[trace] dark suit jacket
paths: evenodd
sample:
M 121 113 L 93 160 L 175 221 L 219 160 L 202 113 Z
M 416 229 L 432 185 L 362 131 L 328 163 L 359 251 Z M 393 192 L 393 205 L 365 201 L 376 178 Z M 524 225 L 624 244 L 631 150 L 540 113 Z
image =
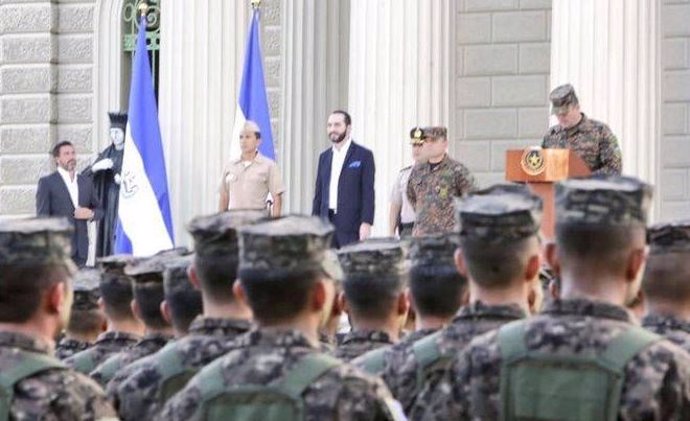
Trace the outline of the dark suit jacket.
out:
M 374 186 L 375 167 L 373 153 L 369 150 L 357 144 L 352 142 L 347 152 L 338 183 L 338 193 L 337 214 L 333 220 L 336 230 L 336 239 L 339 247 L 359 240 L 359 228 L 362 223 L 373 224 L 375 207 Z M 329 192 L 332 156 L 332 147 L 320 154 L 312 211 L 312 215 L 328 219 L 329 215 Z
M 69 191 L 59 173 L 56 171 L 51 174 L 40 179 L 38 185 L 36 196 L 36 212 L 38 216 L 67 217 L 74 226 L 74 232 L 72 238 L 72 258 L 79 267 L 84 265 L 88 256 L 88 242 L 87 221 L 74 219 L 75 208 L 70 198 Z M 101 220 L 103 212 L 90 179 L 77 174 L 77 180 L 79 192 L 78 202 L 80 207 L 88 208 L 94 211 L 94 220 Z

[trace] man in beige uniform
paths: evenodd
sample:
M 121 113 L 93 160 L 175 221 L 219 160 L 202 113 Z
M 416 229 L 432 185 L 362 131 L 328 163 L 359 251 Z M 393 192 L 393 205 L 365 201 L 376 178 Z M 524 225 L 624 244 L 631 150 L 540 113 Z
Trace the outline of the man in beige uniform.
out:
M 272 216 L 280 216 L 282 205 L 282 194 L 285 190 L 279 170 L 275 162 L 259 153 L 258 148 L 261 138 L 260 129 L 254 121 L 247 121 L 240 135 L 241 158 L 232 160 L 226 167 L 221 180 L 219 211 L 224 211 L 230 209 L 265 209 L 268 195 L 270 192 L 273 203 L 271 210 Z

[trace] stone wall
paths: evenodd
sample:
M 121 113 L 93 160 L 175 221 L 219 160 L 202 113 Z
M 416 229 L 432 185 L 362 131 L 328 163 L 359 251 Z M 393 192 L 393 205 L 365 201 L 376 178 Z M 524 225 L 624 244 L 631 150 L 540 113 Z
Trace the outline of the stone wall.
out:
M 662 97 L 663 105 L 661 110 L 662 138 L 660 153 L 660 180 L 656 192 L 661 195 L 661 219 L 689 218 L 690 212 L 690 0 L 664 0 L 662 8 Z
M 86 158 L 93 151 L 92 126 L 92 102 L 93 98 L 92 75 L 93 37 L 93 0 L 58 1 L 40 0 L 0 0 L 0 215 L 20 215 L 34 213 L 34 200 L 36 180 L 54 169 L 47 153 L 52 145 L 60 140 L 69 140 L 75 143 L 78 152 Z
M 457 30 L 456 83 L 455 110 L 452 115 L 453 125 L 454 155 L 474 173 L 483 187 L 504 179 L 505 152 L 509 149 L 539 144 L 548 124 L 548 100 L 550 57 L 550 0 L 465 0 L 458 3 Z

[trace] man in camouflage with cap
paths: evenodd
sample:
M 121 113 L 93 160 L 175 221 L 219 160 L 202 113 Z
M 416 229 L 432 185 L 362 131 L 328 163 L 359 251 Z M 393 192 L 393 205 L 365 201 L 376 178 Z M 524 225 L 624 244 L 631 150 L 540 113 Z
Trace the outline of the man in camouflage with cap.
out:
M 508 324 L 475 340 L 457 357 L 436 388 L 420 398 L 430 399 L 422 419 L 507 419 L 562 419 L 563 414 L 569 414 L 571 420 L 690 420 L 690 356 L 675 345 L 636 325 L 624 306 L 638 294 L 646 253 L 646 221 L 651 199 L 651 187 L 637 180 L 613 175 L 563 181 L 556 186 L 556 243 L 547 245 L 547 258 L 561 282 L 561 297 L 544 310 L 541 316 Z
M 110 357 L 92 371 L 90 375 L 105 388 L 118 372 L 126 366 L 146 356 L 156 353 L 174 338 L 174 331 L 169 321 L 165 319 L 161 310 L 165 295 L 163 284 L 163 274 L 165 270 L 165 264 L 177 259 L 188 251 L 183 248 L 178 248 L 164 251 L 147 258 L 139 258 L 128 265 L 125 269 L 125 274 L 133 279 L 133 297 L 132 306 L 135 316 L 145 325 L 145 333 L 141 340 L 131 347 L 120 352 Z
M 203 369 L 176 395 L 165 406 L 157 419 L 169 421 L 184 420 L 202 420 L 209 410 L 224 419 L 252 419 L 263 410 L 274 409 L 280 413 L 288 404 L 286 400 L 275 402 L 277 392 L 289 397 L 290 407 L 297 411 L 300 420 L 393 420 L 388 403 L 391 396 L 381 382 L 367 376 L 350 366 L 319 352 L 318 330 L 335 298 L 333 279 L 341 276 L 337 260 L 328 257 L 333 227 L 317 217 L 289 216 L 241 228 L 240 233 L 240 256 L 239 283 L 235 286 L 248 300 L 259 328 L 235 340 L 228 353 Z
M 398 343 L 390 347 L 382 348 L 367 353 L 354 360 L 353 364 L 360 367 L 373 374 L 380 375 L 403 408 L 408 407 L 413 395 L 407 393 L 406 387 L 409 383 L 409 378 L 404 380 L 402 368 L 411 354 L 415 342 L 439 330 L 449 323 L 460 307 L 467 299 L 467 282 L 465 277 L 459 274 L 454 264 L 454 254 L 459 245 L 459 237 L 457 233 L 412 237 L 409 258 L 411 264 L 409 286 L 410 301 L 416 315 L 414 332 L 406 336 Z M 416 372 L 411 374 L 416 377 Z
M 412 152 L 413 164 L 405 167 L 400 171 L 391 191 L 389 217 L 389 235 L 392 237 L 397 235 L 401 238 L 411 237 L 414 224 L 415 212 L 411 204 L 407 195 L 407 187 L 413 166 L 423 162 L 422 147 L 425 141 L 421 136 L 421 131 L 414 127 L 410 133 L 410 144 Z
M 66 219 L 46 218 L 38 219 L 0 221 L 0 417 L 9 420 L 53 420 L 68 421 L 117 419 L 115 413 L 97 384 L 87 377 L 68 368 L 53 357 L 54 338 L 65 326 L 70 316 L 72 296 L 71 278 L 76 269 L 70 257 L 72 226 Z
M 349 361 L 370 351 L 397 343 L 409 309 L 409 303 L 405 293 L 408 273 L 405 268 L 405 250 L 400 242 L 392 239 L 388 240 L 374 239 L 345 247 L 337 253 L 344 272 L 343 291 L 344 306 L 348 314 L 352 330 L 344 336 L 333 353 L 334 356 L 345 361 Z
M 84 374 L 89 374 L 99 365 L 111 356 L 136 344 L 144 333 L 144 326 L 133 314 L 131 304 L 133 297 L 131 279 L 125 275 L 124 270 L 126 266 L 133 258 L 129 255 L 114 255 L 98 259 L 98 264 L 101 271 L 100 291 L 101 295 L 100 302 L 108 324 L 107 331 L 98 336 L 93 346 L 64 360 L 65 364 Z
M 665 337 L 685 350 L 690 353 L 690 220 L 680 222 L 659 224 L 652 227 L 648 230 L 648 238 L 650 249 L 642 285 L 647 313 L 642 322 L 643 326 L 649 330 Z
M 56 347 L 55 355 L 58 359 L 63 360 L 79 352 L 89 348 L 106 328 L 106 319 L 98 304 L 100 293 L 99 287 L 100 281 L 100 270 L 92 268 L 83 268 L 74 276 L 74 300 L 72 304 L 71 316 L 63 338 L 61 338 Z
M 448 155 L 448 148 L 447 129 L 443 127 L 419 127 L 412 130 L 412 136 L 417 139 L 423 139 L 422 155 L 428 161 L 414 166 L 410 175 L 406 192 L 409 200 L 415 211 L 415 221 L 413 231 L 413 236 L 452 232 L 455 222 L 453 211 L 453 198 L 475 190 L 477 186 L 474 178 L 465 166 Z
M 133 374 L 120 383 L 112 392 L 117 410 L 122 420 L 149 420 L 158 414 L 168 399 L 185 385 L 187 381 L 201 368 L 225 353 L 226 344 L 250 330 L 251 311 L 246 302 L 233 291 L 239 260 L 238 228 L 265 218 L 265 212 L 252 210 L 233 210 L 222 213 L 198 217 L 189 222 L 188 229 L 194 240 L 195 250 L 194 260 L 189 271 L 191 284 L 201 291 L 203 303 L 203 316 L 195 320 L 190 327 L 189 335 L 170 344 L 160 351 L 131 365 Z
M 542 147 L 547 148 L 572 149 L 588 166 L 594 174 L 622 174 L 622 159 L 621 150 L 617 138 L 606 124 L 589 118 L 580 110 L 579 101 L 571 84 L 565 84 L 554 89 L 549 96 L 552 104 L 552 114 L 558 118 L 558 124 L 550 128 L 543 138 Z
M 529 297 L 533 290 L 541 288 L 539 277 L 540 257 L 540 243 L 538 237 L 542 215 L 542 201 L 523 185 L 505 185 L 501 184 L 474 193 L 463 199 L 456 200 L 456 210 L 459 227 L 460 244 L 456 248 L 449 247 L 455 252 L 454 263 L 468 279 L 470 295 L 470 304 L 462 308 L 444 329 L 419 341 L 401 357 L 396 378 L 391 373 L 384 377 L 394 395 L 402 404 L 407 413 L 413 415 L 423 411 L 431 399 L 423 394 L 439 381 L 451 358 L 473 339 L 506 323 L 526 317 L 529 313 Z

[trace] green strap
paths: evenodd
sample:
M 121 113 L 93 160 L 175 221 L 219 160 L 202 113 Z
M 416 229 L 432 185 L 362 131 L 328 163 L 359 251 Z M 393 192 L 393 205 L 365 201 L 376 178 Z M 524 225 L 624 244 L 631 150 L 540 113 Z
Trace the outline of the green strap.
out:
M 414 343 L 412 348 L 414 355 L 419 367 L 423 370 L 425 369 L 439 359 L 441 355 L 437 342 L 441 332 L 437 332 L 419 340 Z
M 300 399 L 304 390 L 327 371 L 334 367 L 342 365 L 342 361 L 324 354 L 318 353 L 314 353 L 303 357 L 286 375 L 278 385 L 278 389 L 295 400 Z
M 526 323 L 522 320 L 518 320 L 506 324 L 500 327 L 498 333 L 498 339 L 503 365 L 507 364 L 517 358 L 519 358 L 527 354 L 528 352 L 525 342 L 526 328 Z
M 601 362 L 610 369 L 617 372 L 623 372 L 625 365 L 637 354 L 652 344 L 662 339 L 660 336 L 637 326 L 633 326 L 614 338 L 600 358 Z
M 72 367 L 74 370 L 86 375 L 87 375 L 96 368 L 95 363 L 91 350 L 86 350 L 88 351 L 84 351 L 84 354 L 77 354 L 73 361 Z
M 14 387 L 16 383 L 26 378 L 45 370 L 52 369 L 64 369 L 67 367 L 56 359 L 47 355 L 29 352 L 21 352 L 22 360 L 19 364 L 0 373 L 0 421 L 5 421 L 9 419 L 9 413 L 14 391 Z
M 116 355 L 110 358 L 104 362 L 97 368 L 100 375 L 101 385 L 105 387 L 114 377 L 119 370 L 123 367 L 121 355 Z
M 185 371 L 185 367 L 183 365 L 182 360 L 176 346 L 169 344 L 158 352 L 156 357 L 157 363 L 157 368 L 163 380 L 170 378 Z
M 359 362 L 355 364 L 369 374 L 376 375 L 382 372 L 385 366 L 385 354 L 387 347 L 384 347 L 371 351 L 363 356 L 363 357 Z

